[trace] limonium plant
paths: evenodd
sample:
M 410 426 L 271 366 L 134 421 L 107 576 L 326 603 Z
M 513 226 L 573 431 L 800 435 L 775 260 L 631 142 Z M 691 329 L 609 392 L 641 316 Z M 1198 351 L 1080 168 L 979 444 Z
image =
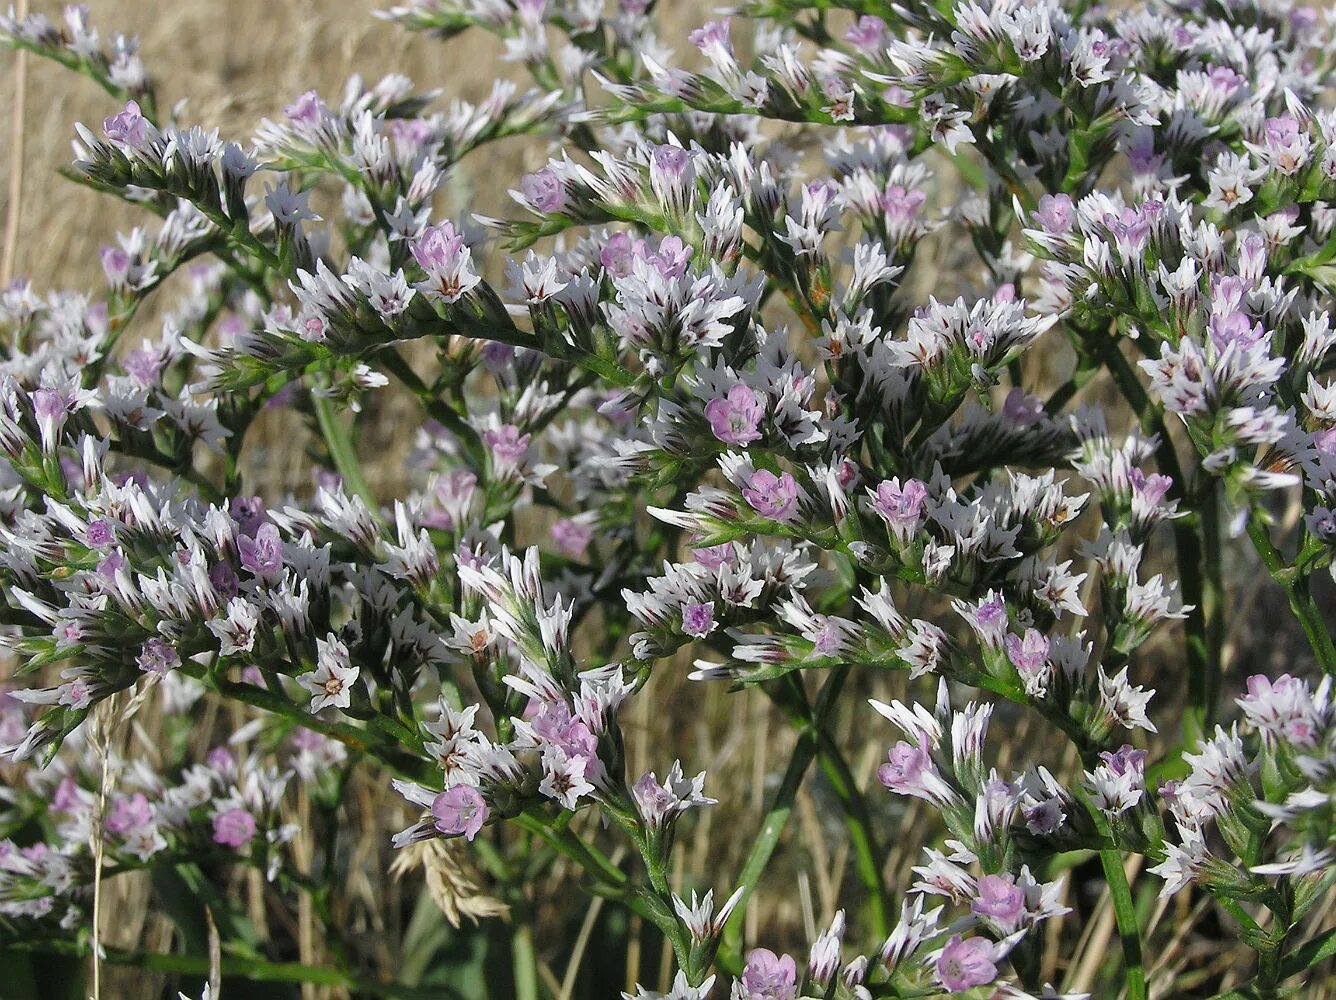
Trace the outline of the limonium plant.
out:
M 573 940 L 535 941 L 519 901 L 557 863 L 578 874 L 561 906 L 578 916 L 588 895 L 658 936 L 670 957 L 651 986 L 627 984 L 627 997 L 797 998 L 1275 996 L 1315 986 L 1333 953 L 1336 780 L 1332 571 L 1336 540 L 1336 110 L 1332 96 L 1336 17 L 1286 0 L 1172 0 L 1104 6 L 1076 0 L 753 0 L 669 38 L 646 0 L 412 0 L 381 13 L 408 31 L 498 35 L 507 57 L 490 97 L 470 104 L 420 90 L 404 77 L 282 96 L 250 135 L 219 135 L 157 89 L 134 40 L 99 33 L 83 7 L 0 19 L 5 40 L 92 79 L 109 93 L 105 121 L 75 125 L 70 180 L 134 205 L 144 221 L 100 253 L 105 281 L 88 293 L 44 290 L 19 279 L 0 293 L 0 632 L 11 673 L 0 708 L 6 787 L 0 859 L 0 927 L 5 945 L 90 957 L 98 991 L 105 884 L 132 872 L 250 870 L 339 936 L 333 900 L 358 864 L 338 852 L 355 774 L 392 791 L 407 822 L 381 831 L 403 879 L 434 879 L 445 914 L 493 924 L 514 946 L 491 996 L 570 995 L 534 974 L 534 949 L 569 953 Z M 710 684 L 767 702 L 793 734 L 758 792 L 714 780 L 715 759 L 638 747 L 653 769 L 630 769 L 638 699 L 694 698 Z M 836 912 L 814 914 L 804 941 L 747 929 L 766 871 L 789 848 L 799 793 L 821 781 L 849 856 Z M 514 200 L 504 218 L 441 215 L 433 198 L 494 141 L 526 135 L 547 165 L 494 183 Z M 310 434 L 304 491 L 256 496 L 247 431 L 272 409 Z M 406 493 L 373 488 L 360 432 L 392 393 L 416 406 Z M 1187 911 L 1209 915 L 1233 962 L 1227 983 L 1201 956 L 1183 981 L 1153 976 Z M 220 926 L 210 985 L 290 974 L 281 934 L 266 947 Z M 1231 654 L 1229 626 L 1254 614 L 1239 580 L 1258 576 L 1289 617 L 1263 622 L 1284 658 Z M 713 829 L 706 879 L 682 877 L 680 833 L 727 799 L 760 803 L 748 821 Z M 1091 898 L 1113 922 L 1100 978 L 1078 991 L 1063 982 Z M 322 982 L 356 995 L 418 996 L 343 948 Z M 935 831 L 909 882 L 888 879 L 890 849 L 910 822 Z M 156 747 L 118 737 L 151 711 L 183 737 Z M 207 717 L 214 748 L 192 757 L 182 732 Z M 323 831 L 313 858 L 290 849 L 305 822 Z M 1023 718 L 1047 735 L 1017 742 Z

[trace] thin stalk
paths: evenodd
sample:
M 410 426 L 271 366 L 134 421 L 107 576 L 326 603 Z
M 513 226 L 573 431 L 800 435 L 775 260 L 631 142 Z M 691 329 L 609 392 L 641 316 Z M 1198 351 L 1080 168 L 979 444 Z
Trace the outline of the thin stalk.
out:
M 738 883 L 742 895 L 723 931 L 717 962 L 727 972 L 735 973 L 741 971 L 741 947 L 742 925 L 748 901 L 766 868 L 789 821 L 797 794 L 807 770 L 818 755 L 820 745 L 819 728 L 815 723 L 823 721 L 848 676 L 851 667 L 843 665 L 833 669 L 820 690 L 812 714 L 812 722 L 798 728 L 798 740 L 781 781 L 742 869 Z
M 1191 608 L 1184 623 L 1188 703 L 1184 735 L 1189 743 L 1204 735 L 1213 720 L 1220 676 L 1219 579 L 1219 528 L 1215 482 L 1205 477 L 1198 489 L 1199 527 L 1186 518 L 1172 522 L 1181 597 Z M 1156 460 L 1161 472 L 1172 477 L 1180 490 L 1187 490 L 1187 482 L 1161 414 L 1113 339 L 1104 337 L 1101 354 L 1120 392 L 1136 414 L 1143 432 L 1157 436 Z
M 823 728 L 820 733 L 820 760 L 823 771 L 842 806 L 859 877 L 867 893 L 873 934 L 880 941 L 889 934 L 887 902 L 880 861 L 882 855 L 875 838 L 866 799 L 858 788 L 853 775 L 843 755 Z
M 519 923 L 511 937 L 512 959 L 516 1000 L 539 1000 L 537 960 L 532 937 L 532 928 L 526 923 Z
M 1128 1000 L 1147 1000 L 1148 994 L 1141 949 L 1140 932 L 1134 903 L 1124 867 L 1122 853 L 1117 848 L 1099 851 L 1101 863 L 1109 888 L 1123 951 L 1125 980 Z
M 1336 673 L 1336 645 L 1310 593 L 1306 577 L 1288 563 L 1272 541 L 1268 529 L 1255 511 L 1248 521 L 1247 529 L 1249 537 L 1271 576 L 1285 591 L 1292 611 L 1298 620 L 1324 672 L 1330 674 Z
M 311 398 L 312 406 L 323 438 L 330 453 L 330 457 L 348 489 L 363 500 L 372 514 L 378 521 L 383 520 L 378 503 L 364 476 L 349 432 L 339 420 L 329 399 L 312 393 Z

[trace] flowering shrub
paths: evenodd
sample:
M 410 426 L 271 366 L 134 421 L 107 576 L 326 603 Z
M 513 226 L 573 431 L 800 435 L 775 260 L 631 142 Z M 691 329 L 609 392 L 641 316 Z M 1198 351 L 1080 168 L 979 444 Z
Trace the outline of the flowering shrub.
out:
M 351 808 L 359 780 L 393 788 L 412 820 L 392 837 L 399 873 L 426 879 L 444 918 L 490 921 L 510 938 L 512 962 L 491 995 L 563 993 L 534 972 L 533 887 L 559 863 L 672 950 L 657 997 L 1067 997 L 1082 916 L 1106 922 L 1102 996 L 1268 996 L 1317 981 L 1336 949 L 1332 927 L 1336 721 L 1330 575 L 1336 543 L 1336 231 L 1335 17 L 1277 0 L 1201 0 L 1108 9 L 1078 1 L 749 3 L 664 48 L 645 2 L 418 0 L 383 14 L 413 31 L 492 31 L 534 81 L 439 111 L 403 77 L 299 96 L 244 141 L 177 120 L 127 38 L 106 45 L 81 8 L 0 20 L 7 41 L 88 75 L 117 99 L 100 129 L 78 125 L 70 178 L 141 208 L 147 221 L 101 253 L 106 285 L 92 296 L 10 285 L 0 299 L 3 638 L 17 670 L 0 709 L 9 780 L 0 857 L 0 926 L 12 946 L 98 954 L 104 883 L 128 871 L 186 872 L 213 918 L 229 912 L 221 870 L 251 869 L 342 939 L 334 898 L 357 870 L 336 836 L 375 819 Z M 760 797 L 710 780 L 716 760 L 667 752 L 643 775 L 628 769 L 636 700 L 693 697 L 693 683 L 756 691 L 793 730 Z M 744 933 L 744 919 L 807 782 L 823 781 L 854 874 L 805 943 Z M 378 996 L 424 995 L 369 974 L 367 957 L 342 944 L 337 970 L 291 966 L 280 934 L 265 949 L 234 920 L 185 973 L 296 979 Z M 512 218 L 438 218 L 431 199 L 471 152 L 522 133 L 556 145 L 546 167 L 511 180 Z M 312 435 L 308 494 L 254 496 L 247 430 L 276 407 Z M 371 487 L 358 434 L 391 391 L 421 407 L 405 496 Z M 679 835 L 721 800 L 753 797 L 762 813 L 711 836 L 740 848 L 741 865 L 683 879 Z M 1230 655 L 1229 623 L 1251 613 L 1242 586 L 1257 560 L 1294 620 L 1270 623 L 1283 664 Z M 1249 953 L 1156 965 L 1192 906 Z M 913 822 L 935 831 L 912 883 L 887 882 L 889 849 Z M 161 717 L 157 743 L 127 738 L 147 712 Z M 855 756 L 870 741 L 885 762 L 864 776 Z M 300 858 L 290 845 L 306 829 L 327 838 Z M 1027 718 L 1042 722 L 1042 738 L 1007 739 Z M 575 932 L 537 947 L 569 953 Z

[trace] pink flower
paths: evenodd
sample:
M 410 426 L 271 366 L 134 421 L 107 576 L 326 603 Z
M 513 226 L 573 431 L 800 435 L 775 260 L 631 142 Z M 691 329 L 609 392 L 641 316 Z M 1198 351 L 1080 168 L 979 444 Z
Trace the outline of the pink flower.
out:
M 132 147 L 139 148 L 145 145 L 148 137 L 148 125 L 137 102 L 129 100 L 122 111 L 111 117 L 104 119 L 103 127 L 106 135 L 114 141 Z
M 741 984 L 747 1000 L 793 1000 L 797 991 L 796 965 L 794 959 L 786 954 L 778 956 L 768 949 L 758 948 L 749 953 L 741 978 Z
M 215 843 L 234 848 L 241 848 L 250 842 L 255 836 L 257 829 L 256 821 L 250 812 L 240 807 L 235 807 L 216 814 L 213 818 L 213 838 Z
M 937 962 L 937 976 L 942 985 L 955 992 L 990 983 L 996 978 L 997 969 L 994 963 L 994 953 L 992 944 L 983 938 L 963 939 L 958 935 L 952 937 L 943 950 Z
M 435 797 L 430 808 L 437 830 L 448 836 L 464 836 L 468 841 L 472 841 L 485 823 L 489 812 L 487 804 L 477 788 L 466 784 L 458 784 L 447 789 Z
M 1006 650 L 1011 661 L 1022 675 L 1036 675 L 1044 669 L 1050 652 L 1050 644 L 1048 639 L 1036 629 L 1028 628 L 1022 638 L 1009 634 L 1005 640 Z
M 593 532 L 591 525 L 569 518 L 564 518 L 554 523 L 551 529 L 552 540 L 559 552 L 571 558 L 583 557 L 592 538 Z
M 278 576 L 283 567 L 283 544 L 276 527 L 270 523 L 263 523 L 253 536 L 243 534 L 238 539 L 238 549 L 242 566 L 258 577 L 266 578 Z
M 111 833 L 118 835 L 124 835 L 148 825 L 152 820 L 152 811 L 147 799 L 141 792 L 130 796 L 121 796 L 115 800 L 105 822 L 106 829 Z
M 711 632 L 716 627 L 713 615 L 714 608 L 712 603 L 700 603 L 690 602 L 683 605 L 682 612 L 682 628 L 685 633 L 697 637 L 703 637 Z
M 745 446 L 762 437 L 759 427 L 764 411 L 754 390 L 745 384 L 739 383 L 731 387 L 727 396 L 711 400 L 705 407 L 705 415 L 716 438 L 722 442 Z
M 901 542 L 905 542 L 917 529 L 927 495 L 926 485 L 917 479 L 906 479 L 902 487 L 898 477 L 880 483 L 874 491 L 869 491 L 873 501 L 873 507 L 883 518 Z
M 991 918 L 1007 933 L 1015 928 L 1026 911 L 1025 895 L 1023 890 L 1015 884 L 1014 876 L 990 874 L 982 877 L 978 883 L 977 895 L 970 907 L 976 915 Z
M 753 472 L 746 487 L 742 491 L 744 498 L 753 509 L 763 516 L 777 520 L 785 520 L 795 511 L 797 498 L 797 485 L 792 475 L 786 472 L 779 476 L 765 469 Z
M 486 431 L 483 436 L 485 444 L 490 448 L 495 459 L 499 462 L 515 465 L 526 455 L 531 435 L 521 435 L 517 427 L 510 424 L 506 424 L 495 430 Z
M 534 210 L 545 213 L 559 212 L 564 206 L 566 199 L 565 185 L 551 168 L 544 168 L 536 172 L 524 175 L 521 179 L 520 190 L 525 202 Z

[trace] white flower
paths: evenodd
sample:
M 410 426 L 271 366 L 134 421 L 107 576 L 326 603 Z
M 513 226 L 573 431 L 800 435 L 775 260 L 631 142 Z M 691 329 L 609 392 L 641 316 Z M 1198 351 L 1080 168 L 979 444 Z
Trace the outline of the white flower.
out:
M 332 634 L 326 639 L 317 639 L 317 669 L 298 678 L 299 683 L 311 693 L 310 711 L 315 713 L 331 705 L 338 708 L 347 708 L 350 703 L 350 688 L 359 675 L 359 668 L 351 663 L 347 646 Z

